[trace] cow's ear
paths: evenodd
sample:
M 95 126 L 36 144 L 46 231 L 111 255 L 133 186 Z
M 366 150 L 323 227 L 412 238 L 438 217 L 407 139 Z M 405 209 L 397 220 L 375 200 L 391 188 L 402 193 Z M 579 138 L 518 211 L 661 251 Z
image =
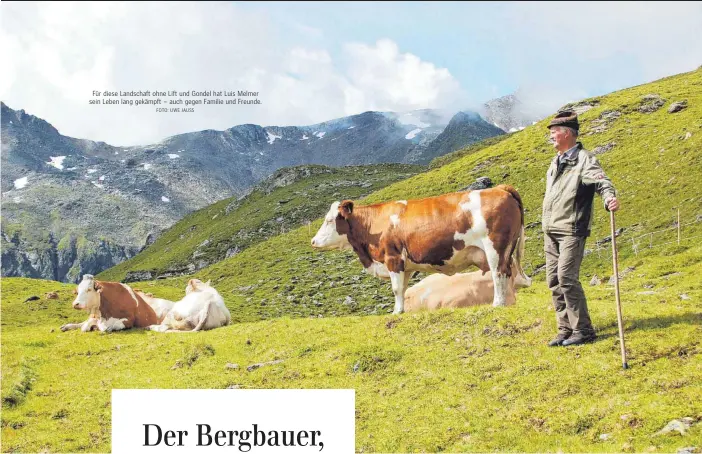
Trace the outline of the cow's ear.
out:
M 345 200 L 340 204 L 339 208 L 339 212 L 343 218 L 348 219 L 351 215 L 353 211 L 354 204 L 353 201 L 349 200 Z
M 103 288 L 103 285 L 97 281 L 95 281 L 94 285 L 94 289 L 98 292 L 102 292 Z

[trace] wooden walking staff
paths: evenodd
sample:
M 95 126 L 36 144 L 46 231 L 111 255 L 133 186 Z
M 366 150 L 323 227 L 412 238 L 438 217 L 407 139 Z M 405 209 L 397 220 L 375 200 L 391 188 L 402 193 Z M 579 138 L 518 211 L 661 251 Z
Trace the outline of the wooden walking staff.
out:
M 624 336 L 619 286 L 618 267 L 618 260 L 615 233 L 615 225 L 614 212 L 610 210 L 611 229 L 612 249 L 615 289 L 617 309 L 617 314 L 621 351 L 623 368 L 628 369 L 625 345 L 624 340 Z

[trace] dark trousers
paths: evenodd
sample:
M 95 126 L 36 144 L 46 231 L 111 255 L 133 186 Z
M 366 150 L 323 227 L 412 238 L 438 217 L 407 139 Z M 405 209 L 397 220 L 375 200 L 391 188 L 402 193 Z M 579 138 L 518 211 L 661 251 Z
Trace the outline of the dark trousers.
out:
M 587 303 L 583 288 L 579 280 L 580 267 L 584 254 L 584 248 L 587 237 L 555 234 L 545 234 L 545 247 L 547 284 L 552 293 L 552 298 L 556 313 L 558 332 L 564 334 L 572 334 L 579 333 L 585 336 L 591 336 L 596 335 L 588 312 Z

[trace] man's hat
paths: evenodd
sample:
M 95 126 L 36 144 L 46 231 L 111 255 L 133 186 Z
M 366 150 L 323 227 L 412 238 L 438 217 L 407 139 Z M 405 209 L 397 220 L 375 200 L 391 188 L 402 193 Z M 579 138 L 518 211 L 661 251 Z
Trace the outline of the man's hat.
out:
M 567 110 L 558 113 L 547 126 L 549 129 L 554 126 L 563 126 L 571 128 L 579 132 L 579 124 L 577 114 L 573 111 Z

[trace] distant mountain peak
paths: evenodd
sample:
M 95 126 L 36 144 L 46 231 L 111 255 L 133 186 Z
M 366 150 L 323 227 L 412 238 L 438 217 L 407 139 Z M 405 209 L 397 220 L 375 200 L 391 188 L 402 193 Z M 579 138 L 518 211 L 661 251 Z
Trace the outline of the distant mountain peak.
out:
M 117 147 L 101 142 L 63 136 L 47 122 L 21 110 L 15 111 L 2 103 L 3 225 L 19 225 L 21 212 L 25 227 L 23 240 L 3 262 L 3 275 L 34 275 L 57 280 L 72 280 L 84 273 L 96 274 L 143 248 L 146 241 L 190 212 L 232 196 L 240 197 L 260 181 L 264 187 L 284 184 L 321 170 L 313 165 L 336 167 L 388 163 L 426 164 L 438 155 L 503 132 L 483 121 L 476 113 L 463 112 L 456 116 L 438 109 L 419 109 L 402 112 L 369 111 L 305 126 L 264 126 L 248 123 L 221 130 L 208 129 L 170 136 L 157 143 L 141 146 Z M 65 265 L 56 267 L 50 259 L 41 267 L 32 261 L 33 250 L 45 251 L 48 257 L 56 254 L 56 247 L 30 230 L 40 230 L 43 225 L 57 239 L 77 238 L 100 251 L 99 257 L 88 255 L 89 246 L 64 257 Z M 431 148 L 432 143 L 449 128 L 447 140 L 448 146 Z M 106 241 L 114 248 L 109 251 L 96 247 Z M 101 210 L 85 210 L 88 201 Z M 61 213 L 61 222 L 51 222 L 56 213 Z M 280 168 L 294 168 L 276 175 Z
M 541 119 L 529 111 L 516 92 L 486 102 L 482 107 L 481 116 L 488 122 L 507 132 L 514 132 L 523 129 L 528 126 Z

